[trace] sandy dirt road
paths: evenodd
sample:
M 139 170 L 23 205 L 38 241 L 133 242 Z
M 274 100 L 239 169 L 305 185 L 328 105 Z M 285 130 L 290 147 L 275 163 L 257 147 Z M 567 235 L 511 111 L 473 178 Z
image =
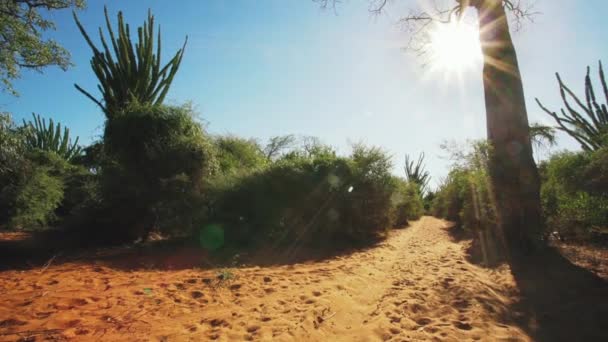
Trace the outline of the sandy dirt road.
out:
M 43 269 L 0 271 L 0 341 L 43 341 L 47 340 L 104 341 L 241 341 L 246 340 L 277 341 L 501 341 L 526 341 L 531 339 L 522 330 L 504 318 L 518 315 L 509 308 L 519 295 L 508 267 L 486 269 L 465 261 L 465 252 L 468 242 L 456 242 L 449 235 L 447 222 L 430 217 L 424 217 L 407 228 L 394 231 L 389 238 L 378 246 L 367 250 L 318 262 L 266 267 L 248 267 L 232 270 L 227 280 L 221 282 L 217 277 L 218 271 L 210 269 L 158 270 L 121 270 L 99 262 L 65 263 Z

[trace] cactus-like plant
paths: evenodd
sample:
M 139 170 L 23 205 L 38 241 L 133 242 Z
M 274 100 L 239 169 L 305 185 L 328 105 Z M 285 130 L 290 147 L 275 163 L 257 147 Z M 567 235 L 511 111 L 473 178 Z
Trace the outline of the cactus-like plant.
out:
M 405 155 L 405 165 L 404 169 L 406 176 L 407 181 L 416 184 L 420 193 L 420 194 L 424 194 L 430 180 L 430 176 L 429 172 L 425 170 L 423 165 L 424 159 L 424 153 L 421 153 L 416 163 L 412 158 L 411 160 L 409 155 Z
M 69 129 L 66 127 L 62 128 L 60 123 L 55 124 L 53 120 L 49 119 L 48 126 L 45 119 L 36 114 L 32 114 L 34 120 L 29 122 L 23 121 L 23 124 L 26 129 L 25 141 L 27 148 L 54 152 L 68 161 L 77 156 L 82 152 L 82 148 L 78 144 L 78 136 L 73 143 L 71 143 Z
M 585 79 L 585 102 L 582 101 L 564 84 L 558 72 L 556 74 L 560 89 L 560 93 L 566 109 L 561 108 L 561 116 L 545 107 L 537 98 L 536 101 L 543 111 L 555 119 L 558 125 L 556 128 L 565 132 L 576 140 L 584 150 L 589 151 L 597 150 L 608 144 L 608 112 L 607 105 L 598 103 L 590 76 L 590 68 L 587 66 L 587 73 Z M 599 63 L 599 75 L 604 97 L 608 104 L 608 87 L 605 78 L 601 60 Z M 569 102 L 570 97 L 583 112 L 577 111 Z
M 181 62 L 188 37 L 182 47 L 165 66 L 161 67 L 161 42 L 160 27 L 157 37 L 156 53 L 154 53 L 154 17 L 149 10 L 148 17 L 142 27 L 138 27 L 137 32 L 138 41 L 135 45 L 131 40 L 129 25 L 125 24 L 122 12 L 118 12 L 118 36 L 112 29 L 108 14 L 107 8 L 104 8 L 106 23 L 112 50 L 105 39 L 101 27 L 99 33 L 102 45 L 102 50 L 97 48 L 87 33 L 74 12 L 73 16 L 81 33 L 93 51 L 91 66 L 99 81 L 98 87 L 103 97 L 102 101 L 97 99 L 81 87 L 75 84 L 77 89 L 102 108 L 108 120 L 125 108 L 131 102 L 135 101 L 143 105 L 151 104 L 156 105 L 162 103 L 168 91 Z

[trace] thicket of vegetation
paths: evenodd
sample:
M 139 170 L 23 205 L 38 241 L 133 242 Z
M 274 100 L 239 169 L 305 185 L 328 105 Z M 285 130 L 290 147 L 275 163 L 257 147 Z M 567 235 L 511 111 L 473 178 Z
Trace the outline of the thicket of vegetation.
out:
M 542 109 L 556 121 L 557 125 L 556 129 L 564 132 L 580 143 L 582 151 L 574 152 L 561 152 L 554 154 L 547 160 L 540 162 L 539 169 L 541 180 L 541 201 L 545 223 L 544 236 L 553 234 L 567 240 L 608 241 L 608 135 L 608 116 L 605 104 L 600 103 L 593 86 L 588 68 L 585 80 L 585 101 L 581 101 L 565 84 L 558 75 L 558 83 L 565 108 L 558 114 L 548 109 L 537 100 Z M 456 222 L 466 229 L 477 230 L 485 230 L 495 224 L 496 214 L 493 209 L 491 191 L 487 177 L 487 160 L 490 149 L 483 143 L 477 142 L 465 149 L 451 149 L 450 154 L 456 162 L 453 168 L 435 195 L 431 210 L 433 214 Z M 545 140 L 550 145 L 555 143 L 554 130 L 550 127 L 535 125 L 530 129 L 537 146 L 541 146 Z M 608 91 L 601 62 L 599 76 L 604 96 L 608 102 Z M 578 109 L 569 102 L 574 101 Z
M 102 49 L 96 46 L 76 17 L 80 30 L 93 52 L 91 67 L 100 84 L 101 100 L 76 85 L 77 89 L 98 105 L 106 116 L 104 133 L 100 140 L 84 148 L 70 138 L 69 128 L 34 115 L 33 120 L 18 126 L 7 113 L 0 114 L 0 227 L 15 229 L 63 228 L 93 242 L 120 242 L 146 238 L 153 232 L 197 236 L 204 227 L 220 227 L 228 244 L 247 245 L 270 242 L 278 245 L 303 244 L 332 246 L 336 241 L 371 241 L 391 228 L 403 226 L 427 212 L 456 222 L 466 229 L 491 234 L 498 221 L 488 171 L 493 149 L 487 143 L 475 142 L 466 149 L 448 148 L 455 165 L 437 191 L 428 190 L 429 174 L 424 168 L 422 154 L 416 161 L 406 156 L 405 178 L 393 176 L 390 155 L 378 148 L 355 144 L 349 156 L 338 155 L 332 147 L 321 144 L 317 138 L 309 137 L 299 140 L 293 135 L 272 137 L 266 145 L 254 140 L 230 135 L 214 136 L 207 134 L 190 105 L 170 106 L 162 104 L 185 53 L 185 45 L 163 66 L 160 62 L 160 34 L 155 41 L 154 17 L 150 14 L 139 31 L 137 43 L 133 43 L 123 18 L 119 12 L 117 35 L 113 31 L 106 11 L 109 46 L 101 33 Z M 606 137 L 608 118 L 605 104 L 599 104 L 588 73 L 586 79 L 586 102 L 581 101 L 558 77 L 561 92 L 566 108 L 561 115 L 542 107 L 558 124 L 557 128 L 579 140 L 584 151 L 556 154 L 540 165 L 543 212 L 548 232 L 558 231 L 562 236 L 585 239 L 602 235 L 608 224 L 608 150 Z M 539 139 L 554 143 L 554 129 L 535 125 L 530 131 Z M 608 90 L 600 64 L 600 77 L 604 94 L 608 101 Z M 581 108 L 577 111 L 569 104 L 570 98 Z
M 9 115 L 3 114 L 0 132 L 2 167 L 0 176 L 2 201 L 1 224 L 12 229 L 43 229 L 51 227 L 66 227 L 96 241 L 130 241 L 145 237 L 153 231 L 169 234 L 197 234 L 205 225 L 214 224 L 223 228 L 228 243 L 245 245 L 268 242 L 287 245 L 294 242 L 319 246 L 330 246 L 337 241 L 371 241 L 391 228 L 402 226 L 422 215 L 423 205 L 417 184 L 391 175 L 391 158 L 379 148 L 355 145 L 350 156 L 339 156 L 331 147 L 316 143 L 293 147 L 271 160 L 264 153 L 265 148 L 255 141 L 231 136 L 211 136 L 206 133 L 189 106 L 141 105 L 134 103 L 106 123 L 103 139 L 69 156 L 62 153 L 61 145 L 44 144 L 58 149 L 43 149 L 40 145 L 28 143 L 32 135 L 59 139 L 54 136 L 29 131 L 35 129 L 47 131 L 48 127 L 25 123 L 21 126 L 14 125 Z M 67 140 L 66 145 L 75 145 Z
M 378 148 L 355 145 L 349 157 L 338 156 L 329 146 L 318 146 L 314 151 L 308 152 L 298 149 L 284 155 L 265 167 L 253 167 L 250 172 L 220 175 L 213 185 L 214 211 L 212 215 L 213 220 L 224 224 L 231 239 L 246 243 L 257 240 L 271 240 L 280 243 L 291 243 L 295 241 L 314 244 L 327 244 L 337 240 L 366 240 L 384 232 L 389 228 L 407 224 L 408 219 L 416 219 L 423 214 L 422 199 L 415 186 L 391 175 L 390 157 Z
M 103 99 L 98 99 L 80 87 L 76 87 L 103 110 L 106 117 L 104 133 L 100 140 L 84 148 L 70 138 L 68 129 L 38 116 L 18 127 L 7 113 L 0 116 L 0 226 L 15 229 L 36 229 L 61 228 L 91 242 L 125 242 L 148 237 L 153 232 L 169 235 L 198 235 L 206 226 L 220 227 L 227 243 L 245 245 L 264 243 L 287 245 L 295 243 L 331 247 L 335 241 L 371 241 L 390 228 L 404 225 L 423 214 L 420 184 L 393 176 L 390 156 L 379 148 L 355 145 L 350 156 L 341 156 L 315 138 L 308 137 L 299 142 L 293 135 L 272 137 L 265 147 L 255 140 L 231 136 L 212 136 L 207 133 L 190 106 L 166 106 L 163 100 L 179 67 L 185 49 L 179 50 L 165 67 L 160 65 L 160 39 L 154 40 L 154 17 L 150 14 L 139 31 L 137 45 L 132 42 L 121 14 L 118 15 L 118 33 L 114 34 L 106 11 L 110 45 L 102 39 L 102 49 L 97 48 L 82 25 L 75 19 L 86 41 L 93 51 L 91 66 L 100 84 Z
M 608 231 L 608 148 L 602 148 L 596 151 L 564 152 L 557 153 L 539 165 L 542 183 L 541 190 L 541 201 L 545 223 L 544 235 L 548 236 L 556 232 L 562 238 L 568 240 L 607 241 Z M 492 202 L 491 190 L 487 178 L 487 151 L 484 143 L 477 142 L 471 145 L 468 152 L 456 154 L 459 160 L 437 191 L 431 207 L 431 214 L 456 222 L 464 228 L 474 231 L 486 230 L 495 223 L 496 215 Z

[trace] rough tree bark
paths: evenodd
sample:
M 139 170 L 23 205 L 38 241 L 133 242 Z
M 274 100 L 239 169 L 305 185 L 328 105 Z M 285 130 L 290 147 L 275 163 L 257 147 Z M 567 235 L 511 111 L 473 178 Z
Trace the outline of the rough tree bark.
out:
M 542 223 L 540 201 L 540 180 L 537 168 L 533 158 L 523 86 L 516 53 L 511 37 L 503 0 L 471 0 L 469 4 L 477 9 L 480 31 L 480 39 L 484 60 L 483 72 L 487 125 L 487 137 L 493 148 L 490 157 L 489 171 L 498 220 L 494 247 L 498 253 L 493 257 L 500 259 L 517 257 L 533 251 Z

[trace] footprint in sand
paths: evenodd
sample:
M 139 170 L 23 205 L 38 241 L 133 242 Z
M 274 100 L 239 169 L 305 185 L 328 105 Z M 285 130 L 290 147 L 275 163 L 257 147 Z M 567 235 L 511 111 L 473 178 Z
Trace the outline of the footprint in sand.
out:
M 203 323 L 207 323 L 211 326 L 215 328 L 220 327 L 230 327 L 230 325 L 226 320 L 222 319 L 215 318 L 215 319 L 201 321 L 201 325 Z
M 0 321 L 0 328 L 7 328 L 17 326 L 21 326 L 27 324 L 27 322 L 21 321 L 17 319 L 11 318 L 10 318 L 2 321 Z
M 83 306 L 89 303 L 87 301 L 86 299 L 79 298 L 75 298 L 70 301 L 70 303 L 71 305 L 76 306 Z
M 75 320 L 71 320 L 66 322 L 65 321 L 64 328 L 72 328 L 76 327 L 81 324 L 81 320 L 77 319 L 73 319 Z
M 417 319 L 416 318 L 416 323 L 420 325 L 421 326 L 425 326 L 433 322 L 433 320 L 429 318 L 425 317 Z
M 461 312 L 466 311 L 466 309 L 470 306 L 470 302 L 468 300 L 460 298 L 457 298 L 452 304 L 452 306 Z
M 204 296 L 204 294 L 200 291 L 192 291 L 190 294 L 193 299 L 198 299 Z
M 467 330 L 467 331 L 472 329 L 473 328 L 469 323 L 460 321 L 454 321 L 453 324 L 456 328 L 463 330 Z
M 44 319 L 50 317 L 54 312 L 37 312 L 33 315 L 38 319 Z

